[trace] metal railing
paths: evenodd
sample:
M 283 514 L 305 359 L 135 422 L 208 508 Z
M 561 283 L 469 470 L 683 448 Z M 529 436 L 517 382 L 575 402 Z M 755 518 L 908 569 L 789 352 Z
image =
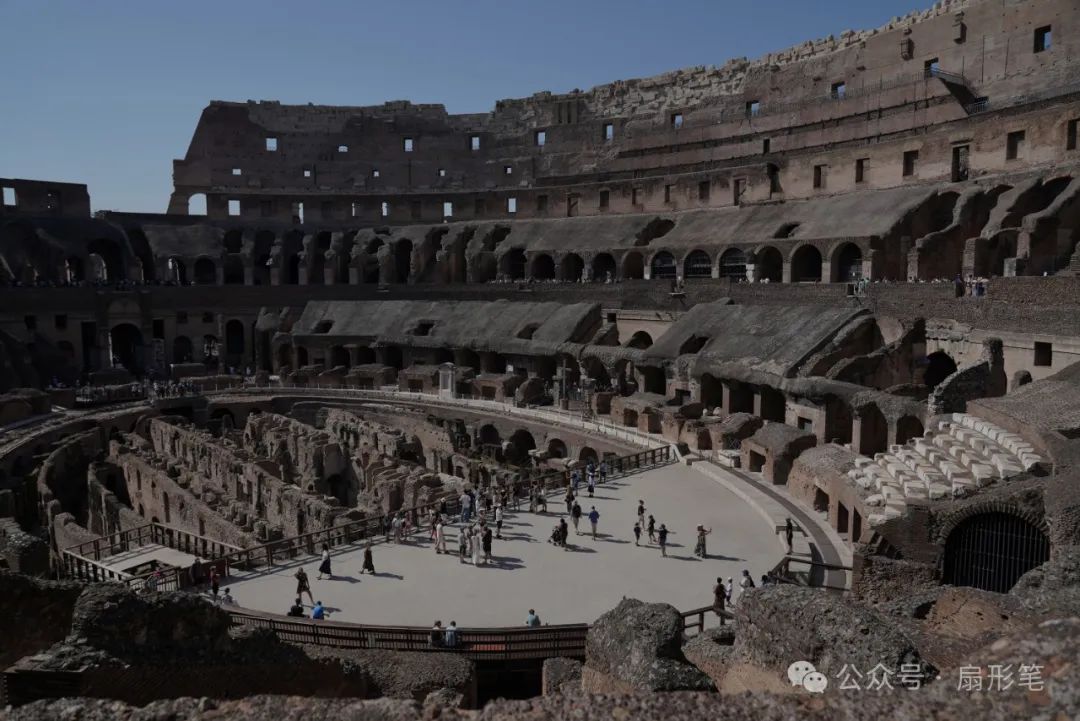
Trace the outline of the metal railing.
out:
M 836 590 L 849 590 L 846 581 L 846 573 L 852 572 L 852 567 L 839 564 L 828 563 L 789 555 L 782 558 L 769 575 L 778 582 L 796 585 L 811 586 Z M 845 582 L 839 585 L 827 583 L 827 575 L 829 571 L 845 573 Z M 813 577 L 814 571 L 823 571 L 826 577 L 815 583 Z M 809 566 L 808 570 L 796 572 L 789 567 L 793 564 Z

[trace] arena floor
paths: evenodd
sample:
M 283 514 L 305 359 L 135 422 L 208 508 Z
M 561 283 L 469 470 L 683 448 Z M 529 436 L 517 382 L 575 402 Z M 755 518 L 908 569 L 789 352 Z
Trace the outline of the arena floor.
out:
M 404 545 L 377 543 L 373 549 L 377 576 L 361 575 L 362 547 L 337 548 L 332 559 L 334 579 L 317 581 L 318 558 L 310 558 L 262 571 L 231 576 L 225 584 L 240 606 L 284 615 L 295 597 L 295 569 L 302 564 L 311 579 L 313 595 L 331 611 L 332 620 L 381 625 L 431 625 L 437 618 L 445 624 L 454 619 L 460 627 L 521 625 L 529 609 L 534 607 L 545 624 L 591 622 L 625 597 L 670 603 L 684 611 L 710 604 L 716 577 L 737 577 L 747 568 L 758 579 L 781 559 L 782 548 L 766 522 L 748 505 L 716 481 L 685 465 L 673 464 L 598 485 L 595 499 L 582 498 L 583 514 L 594 504 L 600 514 L 597 539 L 570 531 L 571 550 L 566 551 L 546 542 L 565 509 L 561 496 L 551 498 L 548 513 L 510 512 L 504 522 L 503 539 L 493 541 L 493 564 L 479 567 L 460 563 L 456 553 L 458 526 L 449 529 L 447 543 L 452 555 L 437 555 L 426 531 Z M 667 559 L 643 536 L 642 547 L 634 547 L 633 531 L 638 499 L 644 500 L 648 512 L 671 530 Z M 711 528 L 707 560 L 694 557 L 695 529 L 699 523 Z M 589 523 L 583 518 L 580 529 L 586 531 Z

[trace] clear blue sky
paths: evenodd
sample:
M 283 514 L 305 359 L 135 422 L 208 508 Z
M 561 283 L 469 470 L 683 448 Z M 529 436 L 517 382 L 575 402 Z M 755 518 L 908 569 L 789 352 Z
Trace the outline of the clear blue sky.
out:
M 171 160 L 183 156 L 200 113 L 209 100 L 276 99 L 286 103 L 371 104 L 398 99 L 445 104 L 450 112 L 487 112 L 500 98 L 521 97 L 543 90 L 559 92 L 696 65 L 720 65 L 733 56 L 754 57 L 813 38 L 882 25 L 892 17 L 930 6 L 930 0 L 771 0 L 760 2 L 725 0 L 308 0 L 215 0 L 0 0 L 0 66 L 5 80 L 0 91 L 0 176 L 88 183 L 94 208 L 163 213 L 171 190 Z

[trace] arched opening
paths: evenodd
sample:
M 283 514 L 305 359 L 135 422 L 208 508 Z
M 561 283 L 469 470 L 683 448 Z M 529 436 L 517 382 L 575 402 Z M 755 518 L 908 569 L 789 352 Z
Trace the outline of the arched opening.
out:
M 290 285 L 300 285 L 300 271 L 301 259 L 299 254 L 293 254 L 288 257 L 286 265 L 286 283 Z
M 178 336 L 173 340 L 172 351 L 173 363 L 189 363 L 193 361 L 193 345 L 191 340 L 186 336 Z
M 1048 561 L 1050 557 L 1050 544 L 1046 533 L 1030 522 L 1013 513 L 994 511 L 974 515 L 962 521 L 950 532 L 945 544 L 942 573 L 942 583 L 958 586 L 968 586 L 999 593 L 1007 593 L 1022 575 Z
M 400 371 L 403 367 L 403 355 L 400 347 L 394 346 L 387 346 L 384 350 L 384 364 Z
M 855 243 L 846 243 L 835 252 L 833 259 L 832 278 L 833 282 L 855 282 L 863 278 L 862 251 Z
M 565 442 L 558 438 L 553 438 L 548 440 L 547 451 L 550 458 L 566 458 L 568 455 L 568 450 Z
M 348 369 L 350 365 L 350 360 L 349 351 L 345 348 L 341 346 L 333 346 L 330 350 L 330 367 L 344 367 Z
M 225 328 L 225 334 L 226 352 L 234 361 L 239 362 L 239 356 L 243 355 L 245 348 L 244 328 L 243 324 L 240 320 L 234 319 L 227 322 Z
M 496 427 L 492 424 L 484 424 L 479 430 L 478 438 L 481 445 L 501 445 L 502 440 L 501 435 Z
M 660 251 L 653 256 L 650 266 L 652 279 L 668 279 L 675 278 L 677 274 L 674 256 L 669 251 Z
M 741 281 L 746 280 L 746 268 L 747 260 L 745 252 L 737 248 L 729 248 L 722 253 L 719 262 L 719 276 L 722 278 L 727 278 L 734 281 Z
M 411 260 L 413 245 L 411 241 L 407 239 L 401 239 L 394 245 L 394 255 L 395 281 L 398 283 L 407 283 L 411 274 Z
M 504 254 L 500 260 L 499 267 L 500 273 L 505 277 L 512 280 L 519 280 L 525 278 L 526 264 L 526 257 L 524 251 L 519 248 L 514 248 Z
M 194 265 L 194 280 L 197 285 L 213 285 L 217 283 L 215 263 L 211 259 L 204 257 L 197 259 Z
M 775 282 L 782 282 L 783 270 L 783 259 L 779 250 L 774 247 L 768 246 L 756 252 L 755 265 L 755 269 L 758 279 L 762 281 Z
M 644 279 L 644 262 L 642 254 L 637 251 L 630 251 L 624 255 L 622 260 L 623 278 L 628 280 L 635 279 Z
M 346 506 L 350 505 L 349 488 L 348 482 L 339 474 L 333 474 L 326 479 L 327 487 L 330 494 Z
M 712 265 L 710 256 L 704 250 L 696 249 L 689 253 L 684 260 L 684 278 L 710 278 L 712 274 Z
M 555 266 L 554 261 L 550 255 L 546 254 L 539 254 L 533 258 L 531 277 L 537 280 L 551 280 L 555 278 Z
M 220 345 L 217 337 L 211 334 L 207 334 L 203 336 L 203 358 L 202 362 L 206 365 L 208 369 L 217 369 L 219 365 L 220 355 Z
M 240 285 L 244 284 L 244 268 L 242 256 L 236 255 L 231 255 L 226 257 L 224 264 L 224 284 L 229 285 Z
M 897 434 L 896 443 L 901 445 L 906 443 L 912 439 L 921 437 L 924 432 L 924 427 L 922 423 L 919 419 L 912 416 L 903 416 L 898 420 L 897 427 Z
M 482 368 L 480 355 L 475 350 L 467 349 L 458 349 L 456 353 L 456 365 L 474 370 L 476 373 L 480 373 Z
M 685 340 L 681 345 L 679 349 L 679 355 L 698 353 L 707 344 L 710 339 L 708 336 L 694 334 Z
M 649 333 L 645 331 L 636 331 L 631 337 L 627 343 L 626 346 L 630 348 L 641 349 L 648 349 L 653 343 L 653 339 Z
M 302 346 L 296 346 L 295 351 L 297 366 L 301 368 L 308 366 L 310 364 L 309 355 L 307 348 Z
M 888 428 L 886 420 L 880 409 L 876 406 L 866 406 L 859 414 L 859 452 L 863 455 L 871 457 L 886 450 L 888 443 Z
M 574 253 L 570 253 L 563 257 L 560 264 L 561 277 L 563 281 L 579 282 L 582 278 L 584 267 L 584 262 L 580 256 Z
M 513 464 L 521 466 L 529 465 L 531 461 L 531 457 L 528 452 L 536 449 L 536 444 L 534 438 L 530 432 L 524 429 L 518 429 L 513 432 L 509 439 L 505 452 L 507 461 Z
M 700 401 L 705 408 L 710 409 L 718 408 L 722 407 L 723 401 L 723 390 L 721 381 L 710 374 L 706 374 L 701 375 L 700 384 Z
M 957 364 L 950 355 L 943 351 L 939 350 L 928 355 L 926 359 L 926 369 L 924 375 L 924 383 L 928 388 L 933 389 L 949 376 L 956 372 L 957 368 Z
M 115 282 L 126 278 L 123 252 L 120 245 L 114 240 L 103 238 L 92 240 L 87 246 L 87 252 L 92 255 L 99 256 L 104 266 L 105 277 L 101 279 Z
M 109 278 L 107 266 L 102 256 L 96 253 L 90 253 L 87 258 L 88 280 L 95 282 L 107 282 Z
M 85 280 L 85 267 L 82 259 L 78 257 L 71 257 L 66 259 L 63 272 L 64 276 L 63 281 L 70 283 L 78 283 Z
M 203 216 L 207 215 L 207 204 L 206 195 L 203 193 L 195 193 L 188 197 L 188 215 L 194 215 Z
M 637 369 L 641 376 L 643 383 L 642 382 L 644 392 L 666 395 L 667 391 L 667 378 L 664 368 L 655 366 L 642 366 Z
M 357 349 L 357 364 L 373 364 L 377 362 L 375 350 L 367 346 L 362 346 Z
M 121 366 L 134 375 L 141 375 L 143 368 L 143 337 L 141 331 L 135 326 L 129 323 L 124 323 L 113 327 L 110 332 L 110 351 L 113 367 Z
M 288 345 L 280 345 L 276 350 L 275 354 L 276 366 L 278 369 L 292 367 L 292 347 Z
M 585 462 L 591 462 L 596 463 L 598 460 L 598 454 L 594 449 L 588 446 L 585 446 L 580 449 L 578 456 L 578 460 Z
M 601 253 L 594 257 L 592 264 L 592 273 L 591 277 L 593 281 L 609 282 L 615 280 L 616 276 L 616 262 L 612 255 L 605 253 Z
M 166 281 L 180 285 L 187 285 L 188 281 L 186 266 L 179 258 L 174 257 L 170 257 L 167 262 Z
M 821 282 L 822 260 L 820 251 L 814 245 L 803 245 L 794 252 L 791 261 L 791 282 Z
M 258 256 L 253 267 L 252 280 L 254 285 L 271 285 L 271 257 L 267 252 Z

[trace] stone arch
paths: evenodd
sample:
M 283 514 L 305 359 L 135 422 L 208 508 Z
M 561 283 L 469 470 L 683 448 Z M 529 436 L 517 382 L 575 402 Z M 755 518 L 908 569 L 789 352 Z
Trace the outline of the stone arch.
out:
M 173 363 L 183 363 L 192 362 L 193 358 L 193 345 L 191 340 L 186 336 L 181 335 L 176 337 L 173 341 L 172 346 L 172 353 Z
M 588 446 L 583 446 L 579 451 L 578 456 L 578 460 L 585 462 L 590 462 L 597 463 L 599 456 L 595 449 Z
M 230 319 L 225 326 L 225 344 L 226 354 L 230 356 L 242 356 L 245 350 L 244 326 L 242 321 L 235 319 Z
M 63 281 L 71 283 L 78 283 L 86 280 L 85 271 L 85 265 L 83 259 L 76 256 L 73 256 L 66 259 L 64 263 L 63 274 Z
M 528 465 L 532 459 L 528 452 L 536 449 L 536 443 L 534 437 L 528 430 L 519 428 L 512 433 L 508 440 L 506 450 L 506 457 L 508 461 L 517 465 Z
M 747 257 L 745 252 L 738 248 L 727 248 L 720 256 L 718 262 L 718 273 L 719 277 L 729 279 L 735 281 L 741 281 L 746 280 L 746 273 Z
M 530 277 L 537 280 L 553 280 L 555 277 L 555 263 L 550 254 L 542 253 L 533 257 L 531 264 Z
M 863 276 L 863 256 L 861 248 L 853 242 L 845 242 L 834 248 L 830 256 L 830 282 L 854 282 L 860 280 Z
M 87 252 L 92 256 L 98 256 L 103 264 L 105 277 L 103 279 L 111 282 L 115 282 L 126 278 L 123 250 L 118 242 L 108 238 L 98 238 L 91 241 L 87 246 Z
M 413 247 L 412 241 L 406 238 L 401 238 L 394 246 L 394 258 L 395 282 L 400 283 L 407 283 L 411 276 L 412 255 Z
M 1050 544 L 1045 521 L 1034 513 L 1003 502 L 988 501 L 974 504 L 947 519 L 942 525 L 943 550 L 940 564 L 942 583 L 958 586 L 968 586 L 999 593 L 1007 593 L 1022 575 L 1048 561 L 1050 557 Z
M 478 440 L 483 445 L 501 445 L 502 441 L 501 435 L 496 426 L 489 423 L 481 426 L 478 433 Z
M 872 457 L 877 453 L 884 452 L 888 446 L 888 425 L 883 413 L 876 405 L 871 404 L 860 409 L 858 414 L 859 420 L 859 450 L 861 454 Z
M 122 323 L 113 327 L 110 331 L 110 353 L 114 364 L 119 364 L 134 375 L 141 375 L 143 368 L 143 357 L 144 349 L 143 336 L 141 330 L 131 323 Z
M 601 253 L 593 257 L 591 277 L 593 281 L 606 281 L 610 277 L 611 280 L 615 280 L 617 276 L 617 268 L 615 259 L 610 253 Z
M 704 407 L 709 409 L 722 407 L 723 403 L 723 389 L 722 382 L 711 374 L 706 373 L 701 376 L 700 383 L 700 401 Z
M 822 256 L 820 250 L 812 244 L 804 244 L 796 248 L 790 256 L 791 276 L 791 282 L 820 282 L 822 278 Z
M 655 253 L 650 260 L 650 277 L 653 279 L 668 279 L 675 278 L 677 274 L 677 267 L 674 256 L 670 251 L 662 250 Z
M 512 248 L 500 257 L 498 265 L 500 274 L 505 277 L 512 280 L 520 280 L 526 278 L 526 257 L 524 251 L 520 248 Z
M 196 261 L 193 267 L 194 275 L 194 280 L 197 285 L 213 285 L 217 284 L 216 265 L 213 260 L 207 257 L 199 257 Z
M 912 439 L 921 437 L 924 432 L 924 426 L 920 419 L 913 416 L 903 416 L 897 420 L 896 441 L 897 444 L 904 444 Z
M 930 354 L 926 358 L 926 367 L 923 377 L 923 382 L 928 388 L 933 389 L 949 376 L 956 372 L 958 367 L 956 362 L 949 354 L 942 350 L 938 350 Z
M 644 260 L 642 254 L 638 251 L 629 251 L 622 257 L 622 275 L 624 279 L 644 279 Z
M 166 281 L 181 285 L 187 285 L 188 281 L 187 269 L 185 264 L 179 257 L 170 257 L 167 261 Z
M 560 271 L 561 279 L 565 281 L 576 282 L 582 279 L 584 268 L 584 261 L 577 253 L 570 253 L 563 256 L 560 262 Z
M 187 214 L 190 216 L 203 216 L 207 215 L 207 201 L 205 193 L 194 193 L 187 198 Z
M 654 343 L 653 339 L 649 333 L 645 331 L 636 331 L 631 337 L 626 344 L 626 347 L 640 349 L 647 349 Z
M 712 262 L 708 253 L 700 249 L 694 249 L 687 254 L 683 262 L 683 274 L 684 278 L 710 278 L 712 275 Z
M 766 246 L 755 252 L 755 273 L 758 280 L 773 282 L 782 282 L 783 274 L 783 258 L 781 253 L 776 247 L 770 246 Z
M 568 449 L 565 442 L 558 438 L 552 438 L 548 440 L 547 449 L 548 455 L 553 458 L 568 458 Z

